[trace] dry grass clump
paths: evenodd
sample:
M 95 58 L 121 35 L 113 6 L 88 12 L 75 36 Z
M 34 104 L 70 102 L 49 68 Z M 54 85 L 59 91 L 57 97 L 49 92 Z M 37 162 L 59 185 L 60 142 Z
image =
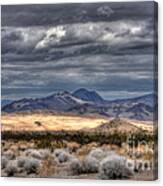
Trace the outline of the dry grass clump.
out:
M 3 151 L 2 152 L 8 151 L 11 147 L 12 143 L 11 141 L 7 142 L 4 140 L 2 140 L 1 143 L 2 149 Z
M 132 173 L 131 171 L 126 165 L 126 159 L 123 157 L 118 155 L 114 155 L 112 156 L 108 156 L 101 161 L 99 169 L 99 178 L 102 179 L 120 179 L 129 178 L 129 175 L 130 177 Z
M 79 143 L 75 142 L 68 142 L 67 145 L 68 150 L 71 152 L 76 152 L 79 148 L 80 150 L 81 145 Z
M 33 140 L 27 141 L 19 141 L 18 139 L 17 145 L 19 150 L 21 151 L 25 151 L 26 149 L 30 149 L 34 148 L 35 142 L 34 144 Z
M 79 156 L 83 156 L 88 154 L 92 148 L 94 148 L 98 146 L 96 142 L 94 142 L 87 144 L 83 145 L 78 149 L 77 153 Z
M 53 177 L 56 173 L 56 168 L 57 162 L 55 162 L 54 158 L 52 156 L 48 156 L 47 158 L 43 160 L 40 167 L 38 171 L 38 175 L 41 177 Z
M 142 158 L 146 160 L 152 160 L 154 156 L 154 153 L 156 153 L 151 150 L 148 151 L 143 153 Z

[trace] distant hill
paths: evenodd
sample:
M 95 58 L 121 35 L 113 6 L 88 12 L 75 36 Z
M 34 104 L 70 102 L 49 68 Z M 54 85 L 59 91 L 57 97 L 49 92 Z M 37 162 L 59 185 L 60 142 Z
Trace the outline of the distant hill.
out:
M 32 99 L 23 99 L 16 101 L 12 102 L 12 103 L 7 105 L 2 108 L 2 111 L 9 112 L 26 111 L 31 110 L 29 111 L 38 110 L 44 110 L 44 109 L 48 110 L 63 111 L 67 111 L 71 108 L 75 106 L 80 105 L 85 103 L 84 101 L 73 96 L 68 92 L 66 91 L 62 91 L 64 92 L 59 92 L 44 98 Z
M 22 112 L 26 111 L 45 110 L 61 112 L 69 112 L 73 113 L 82 114 L 93 113 L 103 115 L 109 117 L 118 117 L 134 119 L 141 120 L 153 120 L 155 112 L 157 105 L 157 96 L 153 94 L 145 95 L 140 97 L 127 99 L 118 100 L 110 101 L 104 100 L 98 93 L 94 91 L 90 91 L 86 89 L 82 88 L 83 89 L 79 89 L 72 93 L 65 91 L 56 93 L 49 96 L 43 98 L 33 99 L 22 99 L 8 104 L 2 107 L 2 112 Z
M 111 101 L 108 102 L 111 103 L 117 103 L 121 104 L 119 103 L 125 103 L 123 102 L 128 103 L 134 103 L 132 102 L 137 103 L 142 103 L 152 107 L 156 104 L 154 103 L 157 103 L 157 95 L 152 93 L 150 94 L 149 94 L 133 98 L 125 99 L 119 99 Z
M 116 119 L 113 119 L 110 121 L 106 123 L 104 123 L 97 127 L 92 129 L 91 131 L 98 132 L 109 133 L 116 132 L 114 131 L 119 132 L 140 132 L 141 130 L 141 129 L 131 124 L 131 123 L 119 118 L 114 118 Z
M 93 91 L 88 91 L 87 89 L 83 88 L 76 90 L 72 95 L 76 97 L 85 101 L 87 101 L 97 103 L 103 103 L 104 101 L 103 99 L 97 92 Z
M 13 102 L 13 100 L 2 99 L 1 102 L 1 107 L 5 107 L 4 106 L 9 104 L 12 102 Z

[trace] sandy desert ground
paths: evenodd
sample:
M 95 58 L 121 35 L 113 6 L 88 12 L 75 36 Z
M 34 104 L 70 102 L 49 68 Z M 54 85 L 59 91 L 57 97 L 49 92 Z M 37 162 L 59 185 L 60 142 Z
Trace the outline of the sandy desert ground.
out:
M 2 131 L 49 131 L 70 130 L 78 130 L 86 128 L 88 129 L 92 129 L 97 127 L 103 124 L 104 123 L 108 123 L 113 118 L 109 118 L 96 115 L 89 115 L 85 116 L 75 115 L 70 115 L 60 114 L 62 115 L 54 114 L 35 113 L 31 114 L 5 114 L 2 114 L 1 122 L 2 124 Z M 131 126 L 135 126 L 141 129 L 151 132 L 153 131 L 153 123 L 149 121 L 139 121 L 126 119 L 122 119 L 125 121 L 131 124 Z

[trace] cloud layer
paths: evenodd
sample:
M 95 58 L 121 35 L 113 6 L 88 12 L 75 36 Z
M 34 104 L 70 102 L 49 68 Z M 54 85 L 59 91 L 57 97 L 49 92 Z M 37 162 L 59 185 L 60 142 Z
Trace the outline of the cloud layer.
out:
M 153 61 L 154 43 L 154 34 L 153 30 L 154 22 L 153 2 L 137 3 L 105 3 L 83 4 L 44 5 L 36 5 L 2 6 L 2 29 L 1 33 L 2 41 L 2 97 L 9 99 L 18 99 L 24 97 L 36 97 L 43 96 L 59 90 L 67 90 L 71 91 L 80 87 L 84 87 L 96 90 L 108 99 L 113 99 L 119 97 L 125 97 L 139 95 L 153 91 L 153 77 L 154 65 Z

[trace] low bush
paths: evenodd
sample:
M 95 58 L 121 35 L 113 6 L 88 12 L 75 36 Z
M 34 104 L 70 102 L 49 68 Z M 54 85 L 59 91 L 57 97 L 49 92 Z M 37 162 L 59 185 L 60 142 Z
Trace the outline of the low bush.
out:
M 40 165 L 40 161 L 37 160 L 33 158 L 29 159 L 26 159 L 24 166 L 25 171 L 26 169 L 27 174 L 36 173 Z
M 74 159 L 71 159 L 69 166 L 70 168 L 70 172 L 74 175 L 78 175 L 82 173 L 83 172 L 83 168 L 82 164 L 80 160 L 76 158 L 72 158 Z
M 130 169 L 129 170 L 127 166 L 126 165 L 126 159 L 124 157 L 117 155 L 111 155 L 113 156 L 108 156 L 104 159 L 101 161 L 99 171 L 99 178 L 102 179 L 121 179 L 128 178 L 132 173 Z
M 18 171 L 17 162 L 14 160 L 10 160 L 8 163 L 6 168 L 5 171 L 8 177 L 14 176 Z
M 26 161 L 28 161 L 29 157 L 25 157 L 22 156 L 18 157 L 17 157 L 16 161 L 17 159 L 17 163 L 18 167 L 22 168 L 23 167 L 24 167 Z
M 46 149 L 40 149 L 39 152 L 42 158 L 43 159 L 44 159 L 50 156 L 51 154 L 50 150 Z
M 45 154 L 44 155 L 45 150 L 44 152 L 36 149 L 27 149 L 25 152 L 26 155 L 37 159 L 42 159 L 43 158 Z
M 83 171 L 86 173 L 97 173 L 98 172 L 99 164 L 99 160 L 98 160 L 95 158 L 91 156 L 87 156 L 83 161 L 82 166 L 83 164 Z
M 9 159 L 9 160 L 13 160 L 15 157 L 15 155 L 13 151 L 12 150 L 8 150 L 3 153 L 5 157 Z
M 90 156 L 98 160 L 99 160 L 103 159 L 106 155 L 106 151 L 105 153 L 102 149 L 98 148 L 95 148 L 91 150 L 89 154 L 89 156 Z
M 66 151 L 62 149 L 56 149 L 54 152 L 54 154 L 59 163 L 64 163 L 69 161 L 74 157 Z

